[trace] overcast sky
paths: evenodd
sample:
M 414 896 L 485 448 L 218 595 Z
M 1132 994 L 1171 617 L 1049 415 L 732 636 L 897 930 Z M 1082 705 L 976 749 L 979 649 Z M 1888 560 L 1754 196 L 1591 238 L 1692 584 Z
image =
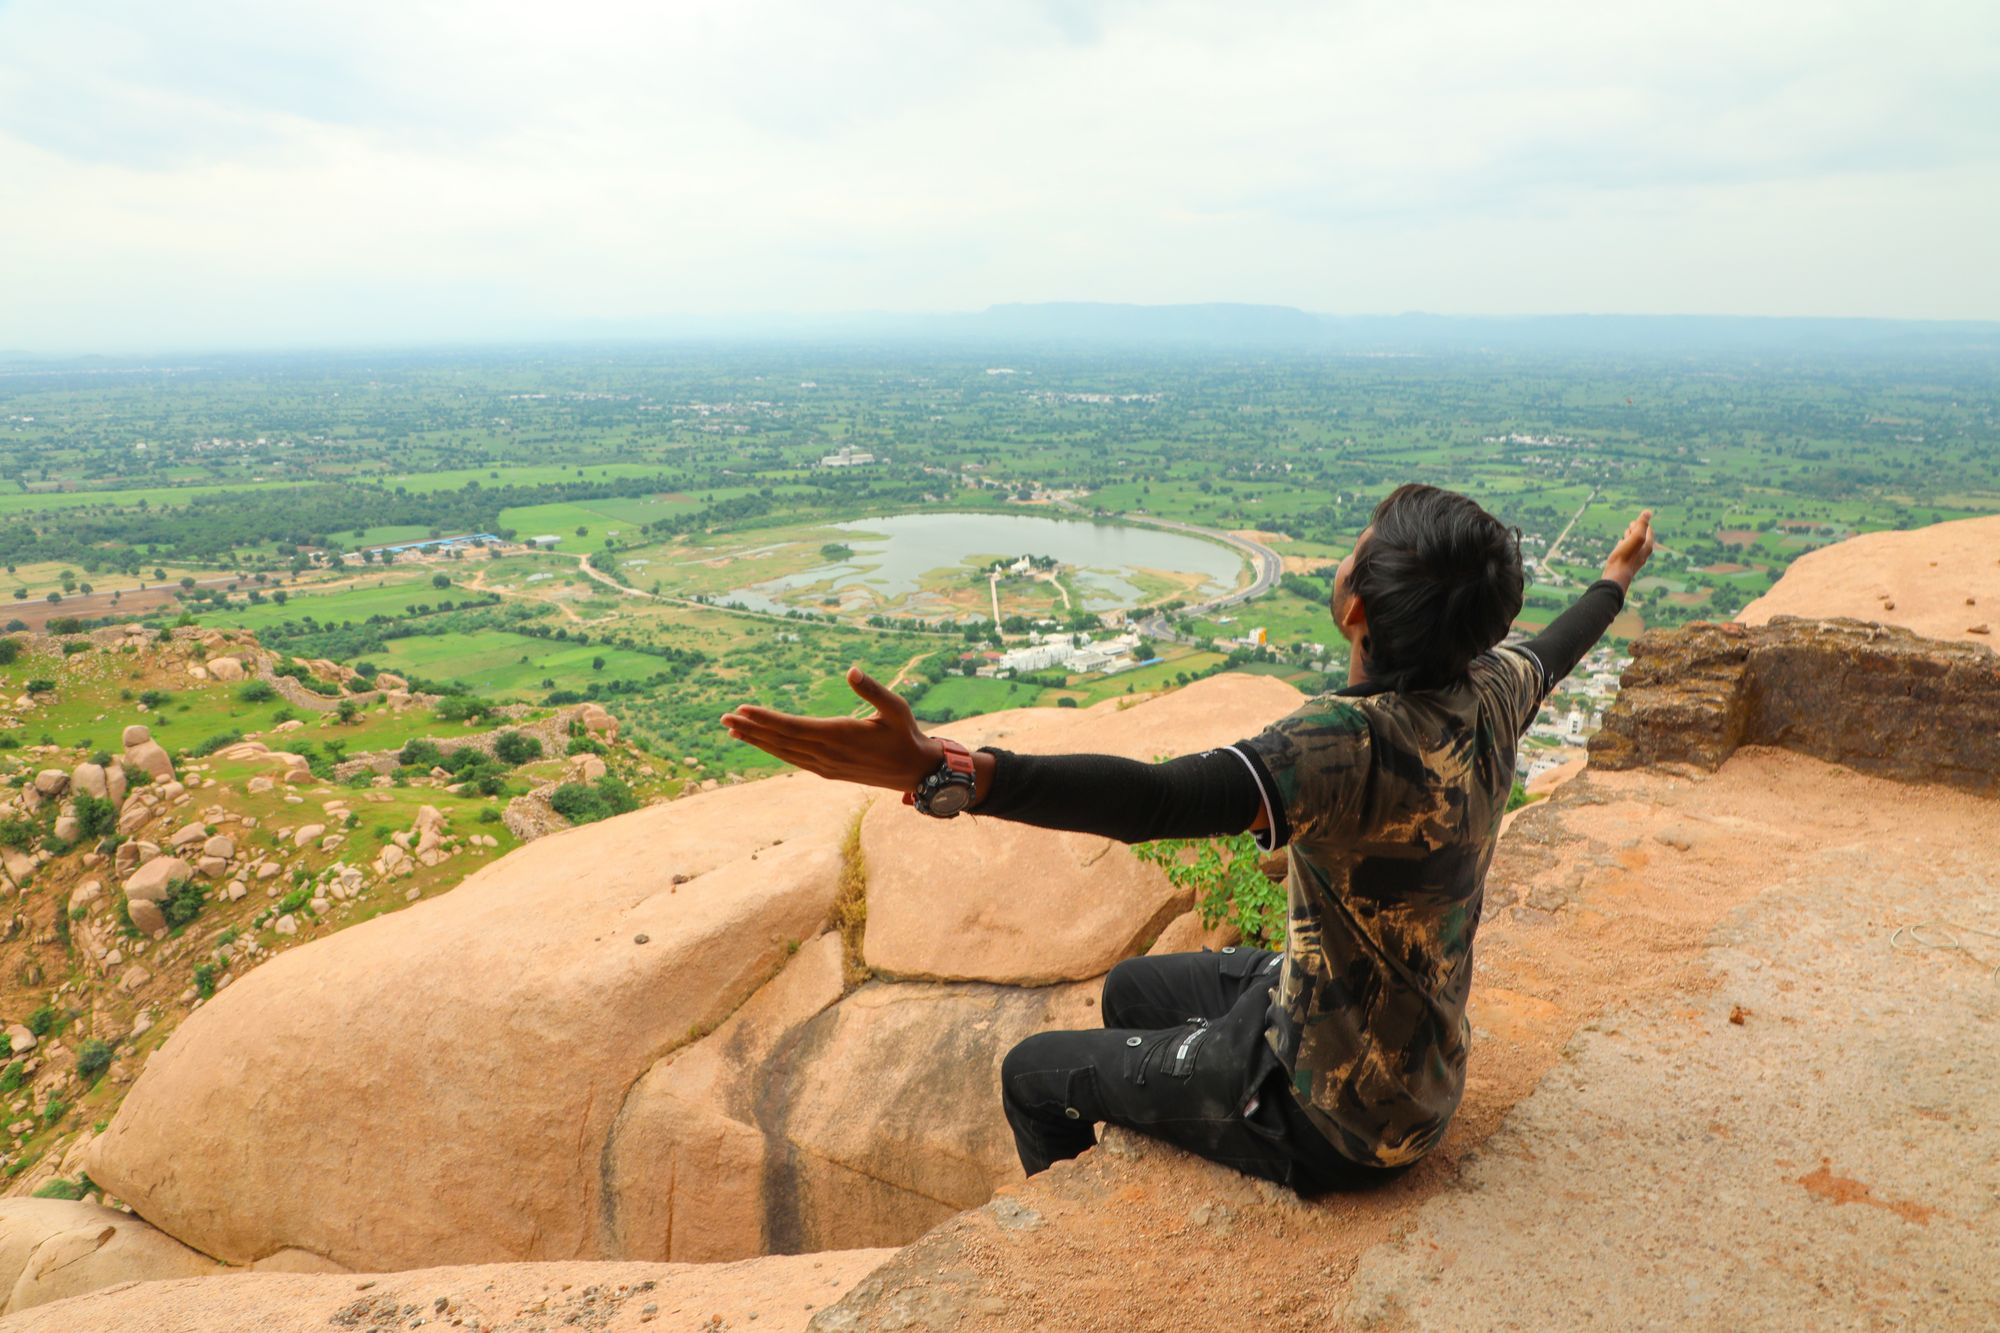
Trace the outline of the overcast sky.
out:
M 2000 5 L 1990 0 L 1676 0 L 1672 3 L 1220 0 L 1209 4 L 790 0 L 426 3 L 422 0 L 0 0 L 0 349 L 114 349 L 532 336 L 676 315 L 970 310 L 1005 301 L 1271 302 L 1336 313 L 1654 312 L 2000 319 Z

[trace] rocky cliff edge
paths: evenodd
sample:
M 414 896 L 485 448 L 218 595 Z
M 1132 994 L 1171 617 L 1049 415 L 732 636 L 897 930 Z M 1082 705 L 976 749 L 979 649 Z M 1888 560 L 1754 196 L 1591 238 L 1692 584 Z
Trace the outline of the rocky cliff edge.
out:
M 270 1266 L 405 1267 L 441 1259 L 667 1257 L 691 1249 L 861 1248 L 909 1227 L 887 1262 L 841 1258 L 840 1300 L 785 1312 L 817 1329 L 1562 1327 L 1586 1324 L 1989 1326 L 2000 1319 L 2000 1289 L 1981 1258 L 2000 1211 L 1986 1178 L 1995 1153 L 2000 893 L 2000 657 L 1876 624 L 1797 619 L 1756 626 L 1697 626 L 1647 639 L 1583 774 L 1514 818 L 1489 874 L 1466 1101 L 1439 1151 L 1383 1189 L 1308 1201 L 1129 1134 L 1026 1183 L 1011 1174 L 991 1120 L 992 1065 L 1018 1032 L 1091 1021 L 1101 969 L 1163 936 L 1188 939 L 1183 902 L 1100 847 L 1064 847 L 1022 867 L 1013 895 L 929 897 L 902 908 L 954 926 L 927 954 L 920 928 L 868 939 L 894 856 L 947 856 L 950 844 L 872 835 L 853 792 L 801 777 L 737 788 L 530 845 L 427 909 L 434 927 L 394 939 L 359 927 L 255 970 L 157 1055 L 93 1158 L 93 1174 L 205 1257 Z M 337 1272 L 144 1283 L 41 1307 L 0 1328 L 112 1325 L 141 1309 L 207 1328 L 225 1290 L 270 1292 L 271 1328 L 324 1327 L 335 1295 L 357 1299 L 386 1279 Z M 1148 757 L 1253 729 L 1293 700 L 1188 690 L 1129 710 L 981 721 L 1023 748 L 1121 748 Z M 1122 906 L 1094 922 L 1089 947 L 1036 950 L 1036 927 L 1110 871 Z M 541 1327 L 525 1297 L 493 1327 Z M 590 890 L 562 894 L 587 859 Z

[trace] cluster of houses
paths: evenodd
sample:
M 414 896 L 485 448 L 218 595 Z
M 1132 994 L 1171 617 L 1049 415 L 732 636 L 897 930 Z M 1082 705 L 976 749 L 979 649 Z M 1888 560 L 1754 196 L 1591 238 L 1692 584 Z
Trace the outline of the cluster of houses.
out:
M 1101 673 L 1111 674 L 1143 664 L 1132 655 L 1139 641 L 1138 633 L 1129 631 L 1114 637 L 1095 641 L 1085 633 L 1043 632 L 1032 635 L 1030 643 L 1001 652 L 975 671 L 975 676 L 991 678 L 1004 677 L 1026 672 L 1060 670 L 1073 674 Z
M 1517 757 L 1517 770 L 1524 780 L 1562 763 L 1568 756 L 1545 747 L 1581 747 L 1601 727 L 1604 712 L 1618 693 L 1620 676 L 1631 660 L 1604 646 L 1594 649 L 1551 694 L 1526 736 L 1544 743 L 1543 747 L 1522 747 Z

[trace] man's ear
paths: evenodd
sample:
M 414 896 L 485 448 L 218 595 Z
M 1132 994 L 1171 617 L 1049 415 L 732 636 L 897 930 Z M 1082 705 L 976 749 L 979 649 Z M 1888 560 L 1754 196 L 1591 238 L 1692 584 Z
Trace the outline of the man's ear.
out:
M 1359 596 L 1349 596 L 1345 605 L 1337 615 L 1336 625 L 1343 631 L 1351 631 L 1355 635 L 1366 633 L 1367 619 L 1365 604 Z

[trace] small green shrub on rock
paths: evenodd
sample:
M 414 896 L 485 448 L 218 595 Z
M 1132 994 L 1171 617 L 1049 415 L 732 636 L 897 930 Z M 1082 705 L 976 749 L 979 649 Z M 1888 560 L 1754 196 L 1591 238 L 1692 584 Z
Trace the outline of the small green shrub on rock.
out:
M 201 886 L 190 880 L 183 880 L 170 885 L 168 897 L 161 904 L 162 914 L 170 928 L 182 926 L 192 921 L 198 916 L 205 901 L 205 893 Z
M 45 1182 L 33 1191 L 33 1198 L 54 1199 L 69 1201 L 80 1201 L 94 1188 L 86 1176 L 76 1180 L 58 1177 Z
M 399 763 L 403 765 L 429 768 L 441 766 L 442 753 L 437 745 L 433 742 L 421 739 L 412 739 L 404 744 L 398 756 Z
M 539 739 L 516 731 L 506 731 L 495 740 L 494 753 L 499 760 L 511 766 L 515 766 L 540 758 L 543 753 L 543 745 Z
M 77 792 L 72 799 L 73 811 L 81 827 L 79 842 L 101 839 L 115 832 L 119 813 L 118 807 L 108 799 L 97 797 L 85 792 Z
M 79 1049 L 76 1061 L 77 1076 L 87 1082 L 97 1078 L 108 1069 L 113 1060 L 115 1052 L 110 1043 L 97 1039 L 92 1039 L 83 1043 Z
M 242 734 L 238 729 L 212 735 L 181 752 L 184 758 L 196 758 L 205 757 L 242 740 Z
M 551 807 L 574 825 L 589 823 L 638 809 L 638 798 L 624 782 L 608 774 L 594 784 L 570 782 L 559 785 L 549 798 Z

